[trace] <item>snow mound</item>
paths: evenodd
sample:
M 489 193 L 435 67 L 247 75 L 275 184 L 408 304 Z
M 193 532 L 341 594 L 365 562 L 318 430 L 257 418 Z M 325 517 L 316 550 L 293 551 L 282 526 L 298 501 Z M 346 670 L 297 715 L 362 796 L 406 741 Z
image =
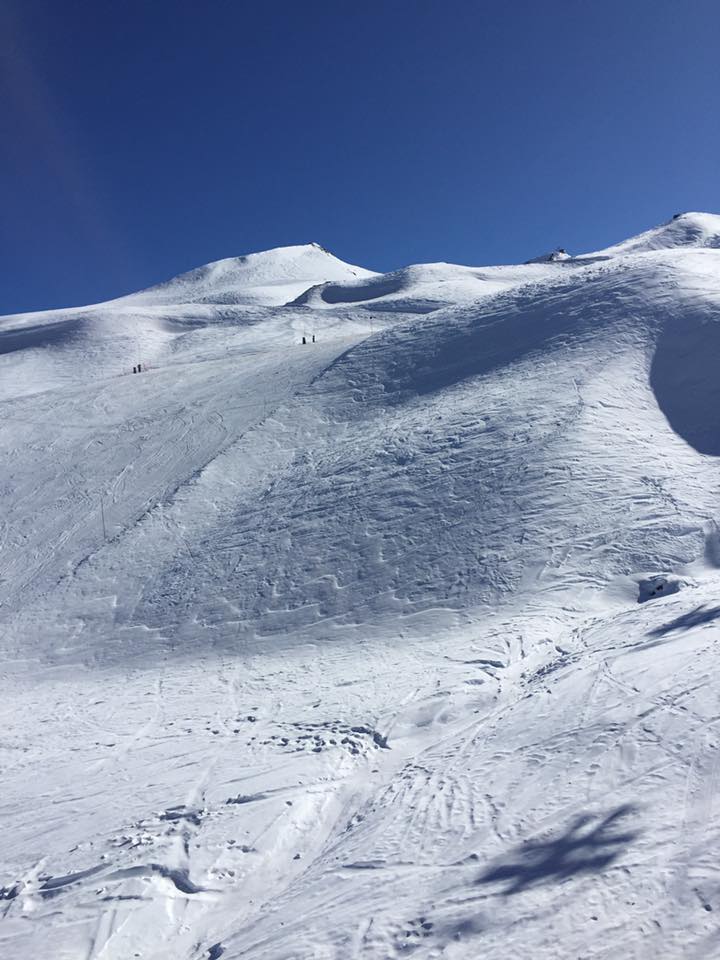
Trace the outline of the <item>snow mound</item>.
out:
M 595 252 L 595 255 L 614 256 L 685 247 L 720 248 L 720 215 L 700 212 L 689 212 L 676 215 L 669 221 L 619 243 Z
M 315 243 L 305 245 L 286 246 L 238 257 L 223 259 L 194 269 L 165 282 L 116 301 L 150 305 L 188 303 L 242 304 L 271 306 L 284 304 L 296 298 L 308 288 L 326 281 L 348 281 L 375 277 L 374 272 L 346 263 Z
M 321 284 L 304 292 L 296 299 L 295 304 L 317 308 L 362 305 L 371 310 L 413 314 L 425 314 L 447 306 L 467 303 L 499 293 L 539 278 L 536 271 L 527 269 L 527 265 L 490 267 L 482 268 L 438 262 L 411 265 L 395 271 L 348 282 L 332 282 Z

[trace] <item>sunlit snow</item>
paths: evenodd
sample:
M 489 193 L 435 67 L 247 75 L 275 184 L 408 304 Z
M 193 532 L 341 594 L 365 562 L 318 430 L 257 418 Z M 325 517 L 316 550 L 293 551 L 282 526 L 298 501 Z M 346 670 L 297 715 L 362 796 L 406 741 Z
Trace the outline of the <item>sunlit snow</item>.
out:
M 0 319 L 0 581 L 2 824 L 0 863 L 0 956 L 62 960 L 385 960 L 389 958 L 707 958 L 720 956 L 720 849 L 717 782 L 720 775 L 720 216 L 691 213 L 596 254 L 545 255 L 519 266 L 416 265 L 384 275 L 345 264 L 314 243 L 223 260 L 112 303 Z

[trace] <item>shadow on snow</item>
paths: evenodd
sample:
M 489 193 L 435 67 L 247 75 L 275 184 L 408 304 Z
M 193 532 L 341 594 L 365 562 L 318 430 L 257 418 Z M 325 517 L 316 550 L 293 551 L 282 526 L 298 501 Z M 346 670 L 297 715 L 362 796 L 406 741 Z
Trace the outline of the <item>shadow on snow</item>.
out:
M 600 820 L 594 815 L 580 814 L 564 835 L 550 840 L 530 840 L 517 847 L 514 852 L 481 875 L 476 882 L 481 884 L 504 883 L 503 895 L 511 895 L 540 884 L 564 880 L 577 875 L 599 872 L 611 865 L 638 835 L 638 831 L 624 828 L 623 824 L 637 809 L 631 805 L 622 805 Z
M 660 408 L 675 432 L 696 450 L 705 455 L 720 456 L 720 421 L 715 414 L 720 404 L 720 379 L 717 368 L 717 358 L 720 353 L 720 323 L 703 315 L 681 314 L 666 324 L 659 338 L 650 373 L 650 382 Z
M 661 626 L 648 631 L 648 636 L 656 638 L 663 637 L 670 633 L 675 631 L 686 630 L 699 626 L 710 623 L 720 617 L 720 606 L 710 607 L 706 605 L 701 605 L 695 609 L 676 618 Z

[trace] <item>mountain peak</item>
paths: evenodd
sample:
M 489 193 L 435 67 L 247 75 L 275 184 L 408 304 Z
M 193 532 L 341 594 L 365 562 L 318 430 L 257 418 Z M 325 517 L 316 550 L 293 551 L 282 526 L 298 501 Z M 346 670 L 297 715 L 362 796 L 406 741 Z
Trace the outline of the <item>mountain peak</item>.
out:
M 685 247 L 708 248 L 720 248 L 720 215 L 696 211 L 676 213 L 671 219 L 657 226 L 604 249 L 595 252 L 598 254 L 609 256 Z
M 373 277 L 374 273 L 361 267 L 345 263 L 319 244 L 313 243 L 283 246 L 211 262 L 124 298 L 135 303 L 152 304 L 187 303 L 191 302 L 260 305 L 282 305 L 295 299 L 312 286 L 329 281 L 344 282 Z

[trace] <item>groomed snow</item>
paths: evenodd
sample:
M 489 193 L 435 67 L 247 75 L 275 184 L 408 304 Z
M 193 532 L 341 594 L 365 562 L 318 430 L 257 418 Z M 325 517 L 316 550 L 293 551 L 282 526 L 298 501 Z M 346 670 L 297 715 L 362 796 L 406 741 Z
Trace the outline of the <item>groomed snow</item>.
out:
M 84 960 L 321 960 L 419 958 L 710 958 L 720 955 L 720 848 L 717 813 L 720 616 L 720 376 L 720 217 L 688 214 L 594 255 L 495 268 L 419 264 L 384 276 L 344 264 L 313 244 L 211 263 L 156 288 L 102 305 L 0 319 L 0 601 L 3 849 L 0 858 L 0 956 Z

